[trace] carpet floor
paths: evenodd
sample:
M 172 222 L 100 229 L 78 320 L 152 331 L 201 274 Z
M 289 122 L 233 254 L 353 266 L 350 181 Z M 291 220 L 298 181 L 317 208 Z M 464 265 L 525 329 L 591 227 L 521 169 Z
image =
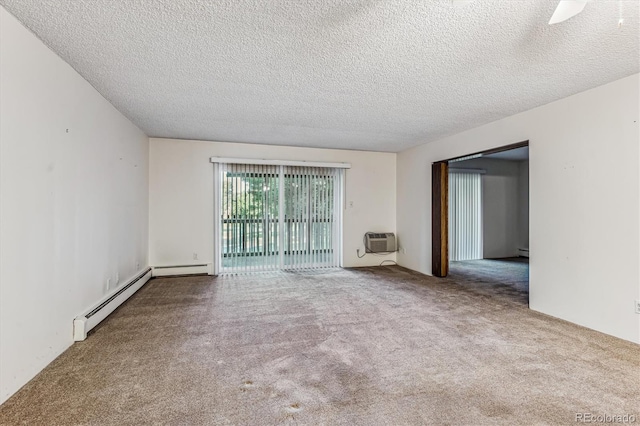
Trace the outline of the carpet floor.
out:
M 276 273 L 253 276 L 208 277 L 204 276 L 153 279 L 93 332 L 86 341 L 75 344 L 0 407 L 0 424 L 59 425 L 73 424 L 118 425 L 162 424 L 173 425 L 483 425 L 576 424 L 576 413 L 617 415 L 632 414 L 640 422 L 640 346 L 528 310 L 506 290 L 492 298 L 490 285 L 479 276 L 474 279 L 461 278 L 457 270 L 447 279 L 434 279 L 396 266 L 300 273 Z
M 515 257 L 513 258 L 469 260 L 450 262 L 449 278 L 453 280 L 461 286 L 482 294 L 489 297 L 512 301 L 527 306 L 529 298 L 529 258 Z

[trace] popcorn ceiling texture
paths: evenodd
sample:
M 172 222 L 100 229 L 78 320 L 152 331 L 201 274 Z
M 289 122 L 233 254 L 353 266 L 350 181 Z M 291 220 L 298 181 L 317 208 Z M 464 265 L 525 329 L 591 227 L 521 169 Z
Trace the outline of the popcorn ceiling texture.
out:
M 599 1 L 589 3 L 582 14 L 555 26 L 546 25 L 557 4 L 557 0 L 523 1 L 478 0 L 468 5 L 453 6 L 450 0 L 375 1 L 371 0 L 171 0 L 0 0 L 1 4 L 25 24 L 149 136 L 160 137 L 371 150 L 398 151 L 505 117 L 638 72 L 639 68 L 639 1 Z M 619 14 L 625 16 L 625 25 L 618 27 Z

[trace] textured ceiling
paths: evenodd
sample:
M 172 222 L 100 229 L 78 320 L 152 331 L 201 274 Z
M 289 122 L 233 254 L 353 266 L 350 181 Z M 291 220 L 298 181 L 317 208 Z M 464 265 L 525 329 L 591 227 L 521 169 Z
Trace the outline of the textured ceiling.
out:
M 639 72 L 639 1 L 593 1 L 581 14 L 559 25 L 547 26 L 558 0 L 521 1 L 483 0 L 455 6 L 448 0 L 81 0 L 0 0 L 1 4 L 25 24 L 149 136 L 386 151 L 398 151 L 495 120 Z M 627 19 L 621 29 L 617 26 L 620 13 Z
M 529 150 L 528 145 L 527 147 L 523 147 L 495 153 L 487 155 L 483 155 L 482 158 L 498 159 L 502 160 L 515 161 L 521 161 L 529 159 Z

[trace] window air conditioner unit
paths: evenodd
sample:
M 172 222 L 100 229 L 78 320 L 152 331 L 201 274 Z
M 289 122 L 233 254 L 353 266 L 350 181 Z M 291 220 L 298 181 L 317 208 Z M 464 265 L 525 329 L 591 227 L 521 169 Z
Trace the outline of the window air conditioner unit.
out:
M 393 252 L 397 251 L 396 237 L 394 233 L 379 233 L 367 232 L 365 235 L 365 253 L 376 253 Z

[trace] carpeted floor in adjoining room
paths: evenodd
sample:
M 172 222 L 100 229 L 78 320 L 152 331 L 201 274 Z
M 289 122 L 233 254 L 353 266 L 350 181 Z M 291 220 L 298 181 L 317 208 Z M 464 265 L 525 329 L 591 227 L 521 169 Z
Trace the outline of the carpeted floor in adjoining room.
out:
M 510 258 L 467 260 L 450 262 L 449 278 L 461 286 L 482 294 L 483 296 L 508 300 L 528 306 L 529 298 L 529 259 L 522 257 L 514 257 Z
M 145 424 L 264 425 L 287 424 L 310 425 L 466 425 L 575 424 L 576 413 L 633 414 L 640 419 L 640 346 L 530 311 L 521 302 L 504 297 L 491 297 L 481 282 L 456 282 L 457 275 L 441 280 L 421 275 L 397 266 L 301 273 L 276 273 L 251 276 L 162 278 L 152 280 L 92 333 L 86 341 L 75 344 L 0 408 L 0 424 L 59 425 L 70 424 L 131 425 Z

